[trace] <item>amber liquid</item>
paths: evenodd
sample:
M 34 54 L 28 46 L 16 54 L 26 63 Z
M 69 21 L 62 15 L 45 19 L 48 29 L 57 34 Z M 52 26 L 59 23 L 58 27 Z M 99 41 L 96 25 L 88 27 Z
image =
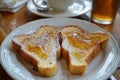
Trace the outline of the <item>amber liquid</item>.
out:
M 106 22 L 105 24 L 107 24 L 108 22 L 108 24 L 113 22 L 111 21 L 114 21 L 116 14 L 118 6 L 119 0 L 93 0 L 93 5 L 91 17 L 92 17 L 93 21 L 95 20 L 103 22 L 103 23 Z

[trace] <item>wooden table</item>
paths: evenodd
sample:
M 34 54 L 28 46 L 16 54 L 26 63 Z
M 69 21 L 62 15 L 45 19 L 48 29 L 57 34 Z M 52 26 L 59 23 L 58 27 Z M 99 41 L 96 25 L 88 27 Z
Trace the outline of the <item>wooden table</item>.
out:
M 26 5 L 22 7 L 19 11 L 14 14 L 13 13 L 1 12 L 0 13 L 1 17 L 0 15 L 0 44 L 4 38 L 13 30 L 19 26 L 26 23 L 37 19 L 41 19 L 45 17 L 38 16 L 32 13 L 27 10 Z M 117 40 L 120 46 L 120 16 L 118 13 L 115 20 L 115 23 L 110 25 L 104 25 L 96 24 L 108 31 L 113 34 L 113 35 Z M 12 80 L 12 79 L 4 70 L 0 64 L 0 80 Z M 120 80 L 120 69 L 117 69 L 114 73 L 113 75 L 115 76 L 117 80 Z M 80 16 L 74 17 L 75 18 L 86 20 L 90 20 L 89 18 L 84 15 Z

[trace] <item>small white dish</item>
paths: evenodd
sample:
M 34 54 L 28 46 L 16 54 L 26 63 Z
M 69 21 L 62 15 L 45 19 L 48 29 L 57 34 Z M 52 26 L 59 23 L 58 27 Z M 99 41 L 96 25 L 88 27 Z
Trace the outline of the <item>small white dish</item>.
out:
M 13 79 L 18 80 L 105 80 L 112 75 L 113 72 L 115 71 L 120 60 L 120 56 L 119 52 L 120 52 L 118 44 L 114 37 L 111 34 L 95 25 L 89 22 L 77 19 L 69 18 L 48 18 L 46 19 L 42 19 L 33 21 L 25 24 L 19 27 L 10 33 L 3 42 L 1 46 L 1 50 L 0 54 L 1 64 L 5 70 Z M 62 59 L 58 60 L 58 71 L 56 75 L 52 77 L 41 77 L 38 72 L 36 72 L 34 71 L 32 66 L 24 61 L 19 55 L 15 54 L 16 53 L 11 47 L 11 41 L 13 37 L 14 36 L 19 34 L 30 33 L 34 31 L 39 27 L 42 25 L 52 25 L 58 27 L 58 28 L 63 26 L 70 25 L 75 25 L 79 26 L 84 29 L 90 32 L 94 32 L 99 31 L 107 34 L 111 37 L 110 38 L 107 45 L 94 60 L 90 63 L 86 72 L 83 76 L 77 75 L 72 75 L 69 71 L 67 67 L 67 65 L 64 59 Z
M 92 2 L 91 4 L 90 0 L 75 0 L 73 4 L 68 8 L 68 10 L 63 12 L 54 10 L 50 11 L 43 12 L 45 11 L 41 12 L 43 11 L 38 11 L 32 1 L 31 0 L 27 3 L 27 7 L 29 11 L 39 16 L 50 17 L 73 17 L 81 15 L 86 13 L 87 12 L 91 10 L 91 6 Z

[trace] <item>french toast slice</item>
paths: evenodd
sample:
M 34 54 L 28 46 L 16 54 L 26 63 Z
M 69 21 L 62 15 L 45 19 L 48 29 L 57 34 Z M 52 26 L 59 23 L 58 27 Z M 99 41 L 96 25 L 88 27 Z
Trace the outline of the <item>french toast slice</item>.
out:
M 61 27 L 60 35 L 62 39 L 62 45 L 61 43 L 62 50 L 62 54 L 65 59 L 66 59 L 68 66 L 69 69 L 71 73 L 76 74 L 80 74 L 80 75 L 84 74 L 87 68 L 89 63 L 99 54 L 100 50 L 102 50 L 102 48 L 104 48 L 109 38 L 110 37 L 106 34 L 102 33 L 91 33 L 84 30 L 77 26 L 73 25 L 70 25 L 66 26 L 62 28 Z
M 57 30 L 58 29 L 53 26 L 46 25 L 39 27 L 34 33 L 30 34 L 22 34 L 15 36 L 14 37 L 12 40 L 12 44 L 13 48 L 15 48 L 18 52 L 19 50 L 19 52 L 22 57 L 23 58 L 28 62 L 33 64 L 38 70 L 41 75 L 43 76 L 47 76 L 47 77 L 55 75 L 57 71 L 57 60 L 60 56 L 61 50 L 59 42 L 59 36 Z

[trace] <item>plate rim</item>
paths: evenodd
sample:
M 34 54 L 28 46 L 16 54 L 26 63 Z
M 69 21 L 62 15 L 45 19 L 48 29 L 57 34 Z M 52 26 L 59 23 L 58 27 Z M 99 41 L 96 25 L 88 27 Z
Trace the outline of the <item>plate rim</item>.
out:
M 73 18 L 43 18 L 45 19 L 40 19 L 32 21 L 29 22 L 20 26 L 11 32 L 10 31 L 10 35 L 9 33 L 8 35 L 4 40 L 1 45 L 1 51 L 0 51 L 1 53 L 2 51 L 2 47 L 4 43 L 5 42 L 7 37 L 11 35 L 14 31 L 24 27 L 24 26 L 33 22 L 44 20 L 48 20 L 57 19 L 66 19 L 77 20 L 91 24 L 97 26 L 97 25 L 84 20 L 77 19 Z M 117 51 L 120 51 L 119 48 L 119 46 L 116 40 L 112 34 L 99 27 L 95 27 L 98 28 L 98 29 L 103 31 L 108 34 L 109 34 L 112 39 L 117 47 Z M 4 69 L 7 73 L 9 75 L 14 79 L 16 79 L 16 77 L 7 70 L 6 67 L 2 61 L 2 54 L 0 53 L 1 57 L 0 56 L 1 65 L 2 65 Z M 120 61 L 120 55 L 118 55 L 116 59 L 116 60 L 117 65 L 114 66 L 113 66 L 111 74 L 109 73 L 110 74 L 106 74 L 106 77 L 107 79 L 117 68 L 118 63 L 119 64 L 119 62 L 117 62 L 119 59 Z M 104 78 L 99 79 L 102 80 L 105 78 L 105 77 Z

